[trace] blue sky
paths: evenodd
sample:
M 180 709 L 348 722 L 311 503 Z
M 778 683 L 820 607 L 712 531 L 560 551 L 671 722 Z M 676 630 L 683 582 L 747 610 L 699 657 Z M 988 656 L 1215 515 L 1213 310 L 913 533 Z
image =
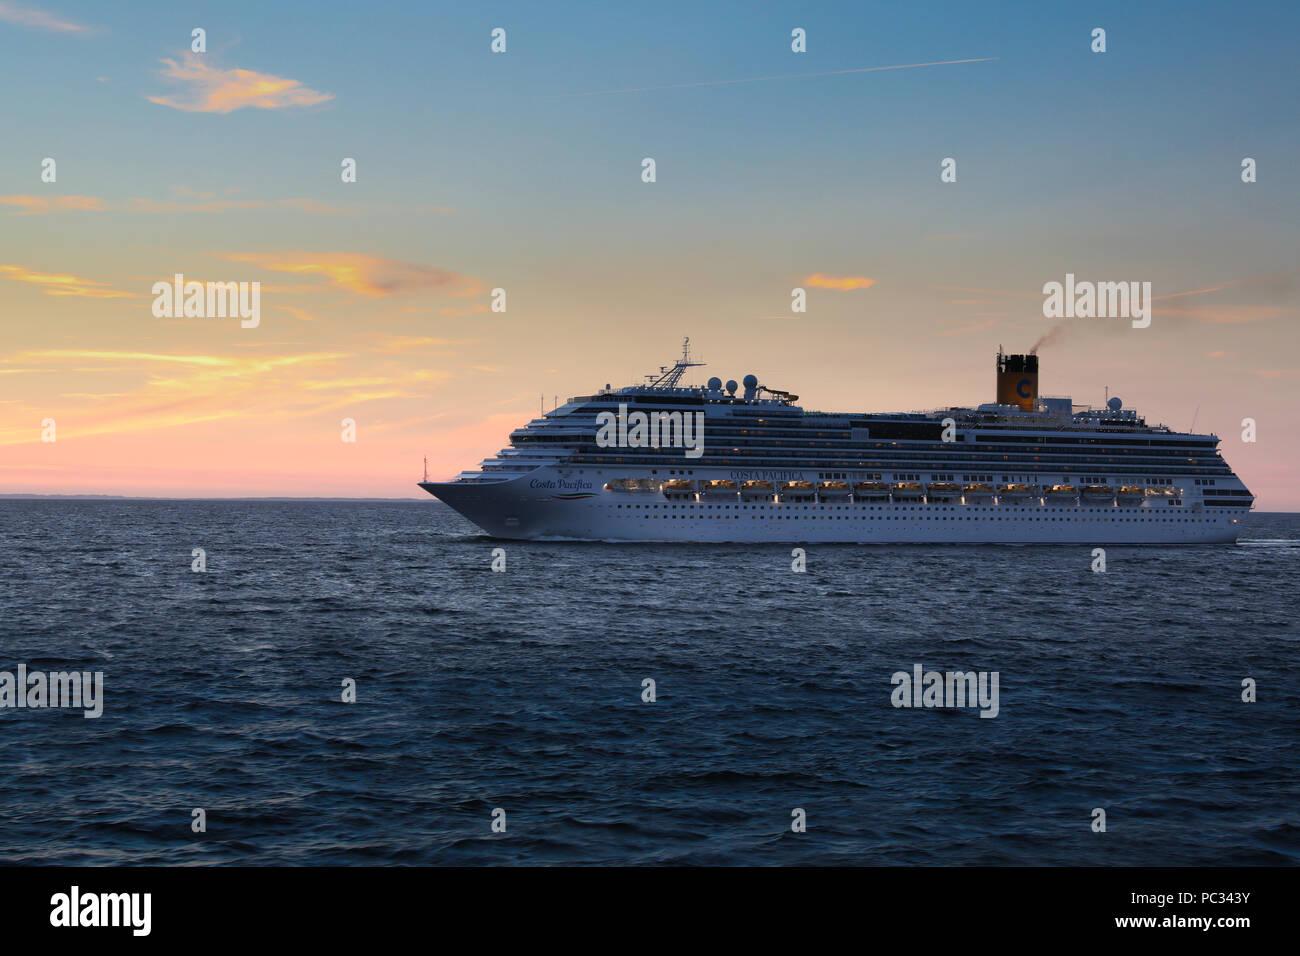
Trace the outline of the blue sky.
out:
M 357 291 L 286 282 L 258 338 L 223 328 L 154 323 L 135 299 L 85 301 L 0 276 L 10 358 L 52 348 L 157 354 L 348 353 L 331 375 L 375 382 L 396 372 L 372 367 L 371 346 L 438 374 L 387 399 L 364 398 L 366 414 L 391 425 L 391 464 L 433 446 L 474 460 L 500 447 L 508 419 L 535 409 L 537 392 L 573 394 L 661 365 L 688 333 L 725 378 L 751 369 L 826 408 L 921 407 L 987 399 L 993 348 L 1027 348 L 1045 332 L 1039 289 L 1068 272 L 1101 280 L 1147 279 L 1171 309 L 1140 335 L 1115 326 L 1077 326 L 1045 355 L 1044 389 L 1090 400 L 1109 383 L 1160 419 L 1233 433 L 1245 414 L 1287 425 L 1297 408 L 1297 150 L 1295 43 L 1300 16 L 1295 3 L 752 4 L 88 3 L 0 3 L 5 146 L 0 151 L 0 259 L 12 276 L 70 274 L 139 295 L 154 278 L 178 271 L 224 279 L 284 279 L 230 264 L 349 255 L 463 276 L 460 298 L 439 299 L 434 288 Z M 192 27 L 208 31 L 203 70 L 245 70 L 294 81 L 322 101 L 224 112 L 186 110 L 152 101 L 195 93 L 164 73 L 164 60 L 185 61 Z M 54 377 L 7 376 L 0 398 L 12 435 L 67 394 L 128 396 L 127 418 L 170 379 L 116 360 L 89 388 Z M 215 439 L 201 428 L 144 418 L 134 432 L 168 455 Z M 790 290 L 814 274 L 871 277 L 870 289 L 813 292 L 808 315 L 790 316 Z M 1294 503 L 1294 460 L 1282 445 L 1235 452 L 1270 456 L 1259 480 Z M 978 58 L 985 62 L 629 92 L 609 91 Z M 494 317 L 464 297 L 505 286 L 510 312 Z M 50 196 L 93 198 L 96 211 L 32 211 Z M 58 183 L 40 183 L 39 160 L 57 157 Z M 340 486 L 376 494 L 360 466 Z M 358 182 L 340 183 L 340 158 L 358 159 Z M 957 159 L 958 182 L 939 183 L 941 158 Z M 507 53 L 489 52 L 491 28 L 507 29 Z M 1240 182 L 1244 156 L 1258 160 L 1259 182 Z M 808 53 L 790 51 L 791 28 L 806 29 Z M 656 158 L 657 182 L 639 181 L 644 156 Z M 1107 52 L 1090 52 L 1092 28 L 1106 29 Z M 251 441 L 284 441 L 242 423 Z M 466 435 L 464 448 L 437 431 L 446 426 Z M 398 339 L 427 343 L 402 355 Z M 302 427 L 323 427 L 304 409 Z

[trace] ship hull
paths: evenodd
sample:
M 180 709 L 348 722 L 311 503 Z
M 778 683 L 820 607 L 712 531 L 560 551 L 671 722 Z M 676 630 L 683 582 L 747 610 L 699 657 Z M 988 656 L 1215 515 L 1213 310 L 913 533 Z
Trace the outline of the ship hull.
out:
M 588 468 L 582 471 L 545 469 L 505 481 L 422 482 L 421 487 L 450 506 L 490 536 L 506 539 L 559 539 L 613 541 L 738 543 L 987 544 L 1151 545 L 1232 543 L 1237 539 L 1243 509 L 1172 505 L 1164 500 L 1134 506 L 1069 502 L 961 502 L 817 500 L 779 501 L 670 499 L 658 492 L 621 492 L 604 488 L 610 480 L 632 474 Z M 711 475 L 697 472 L 697 478 L 729 478 L 728 472 Z

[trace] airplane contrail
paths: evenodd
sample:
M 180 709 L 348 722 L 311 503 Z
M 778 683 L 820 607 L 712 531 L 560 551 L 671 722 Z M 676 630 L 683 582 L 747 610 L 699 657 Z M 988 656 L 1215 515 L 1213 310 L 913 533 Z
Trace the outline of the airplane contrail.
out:
M 791 74 L 746 78 L 673 84 L 647 87 L 581 92 L 561 95 L 570 96 L 590 96 L 712 86 L 757 82 L 771 80 L 839 75 L 970 63 L 996 61 L 999 57 L 976 58 L 904 64 L 796 74 Z

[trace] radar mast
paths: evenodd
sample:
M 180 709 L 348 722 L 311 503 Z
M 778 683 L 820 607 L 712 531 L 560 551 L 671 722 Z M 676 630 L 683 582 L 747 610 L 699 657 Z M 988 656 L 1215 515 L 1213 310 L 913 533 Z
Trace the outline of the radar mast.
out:
M 661 389 L 670 389 L 678 387 L 678 383 L 687 369 L 691 367 L 702 367 L 705 363 L 691 361 L 689 337 L 684 337 L 682 358 L 671 367 L 661 366 L 658 372 L 647 375 L 648 388 Z

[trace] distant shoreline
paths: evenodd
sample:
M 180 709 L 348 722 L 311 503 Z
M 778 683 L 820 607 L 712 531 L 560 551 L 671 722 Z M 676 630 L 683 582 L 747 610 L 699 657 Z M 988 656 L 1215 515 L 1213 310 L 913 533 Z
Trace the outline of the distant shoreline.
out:
M 418 497 L 386 498 L 364 497 L 280 497 L 276 496 L 186 497 L 107 495 L 47 494 L 34 494 L 0 493 L 0 500 L 113 501 L 245 501 L 292 502 L 414 502 L 437 501 L 431 496 L 426 498 Z

